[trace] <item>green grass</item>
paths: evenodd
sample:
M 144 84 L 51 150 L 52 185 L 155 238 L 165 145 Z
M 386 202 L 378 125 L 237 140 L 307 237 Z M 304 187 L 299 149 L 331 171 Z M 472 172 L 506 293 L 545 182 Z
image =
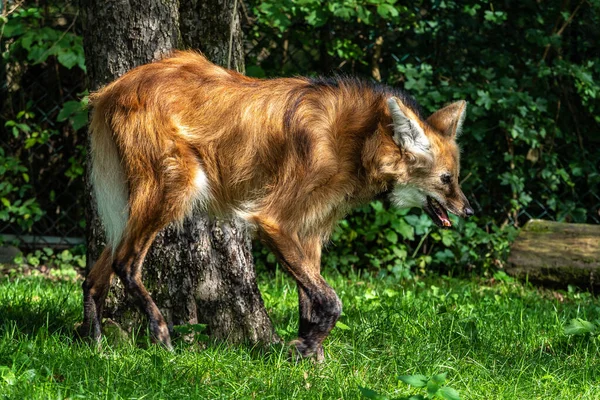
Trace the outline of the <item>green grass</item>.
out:
M 495 281 L 467 280 L 433 277 L 414 282 L 395 283 L 373 278 L 345 277 L 331 273 L 327 277 L 346 305 L 342 321 L 349 329 L 335 329 L 325 345 L 326 362 L 318 365 L 305 361 L 297 363 L 288 361 L 286 346 L 274 346 L 265 351 L 247 346 L 231 346 L 221 343 L 208 343 L 204 349 L 179 343 L 172 354 L 157 346 L 137 346 L 128 343 L 113 347 L 105 342 L 102 351 L 72 340 L 74 324 L 81 318 L 81 296 L 79 283 L 33 276 L 16 279 L 0 278 L 0 399 L 61 398 L 157 398 L 279 399 L 360 398 L 359 385 L 394 398 L 424 392 L 398 382 L 397 375 L 448 373 L 448 385 L 458 390 L 462 399 L 600 399 L 600 339 L 592 335 L 565 336 L 563 329 L 570 319 L 577 317 L 592 321 L 600 317 L 598 301 L 587 293 L 540 291 L 506 279 Z M 261 275 L 265 303 L 280 334 L 287 340 L 293 339 L 297 321 L 296 293 L 293 283 L 283 274 Z

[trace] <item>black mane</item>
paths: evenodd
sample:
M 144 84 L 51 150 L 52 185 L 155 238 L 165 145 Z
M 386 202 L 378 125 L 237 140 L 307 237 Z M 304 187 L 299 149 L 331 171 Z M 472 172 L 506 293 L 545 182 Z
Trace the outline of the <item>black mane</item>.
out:
M 356 87 L 364 90 L 368 90 L 385 97 L 394 96 L 398 98 L 418 116 L 423 119 L 423 115 L 422 108 L 414 98 L 403 90 L 396 88 L 368 79 L 345 75 L 335 75 L 330 77 L 320 76 L 305 78 L 310 86 L 317 88 L 328 88 L 337 89 L 341 87 Z

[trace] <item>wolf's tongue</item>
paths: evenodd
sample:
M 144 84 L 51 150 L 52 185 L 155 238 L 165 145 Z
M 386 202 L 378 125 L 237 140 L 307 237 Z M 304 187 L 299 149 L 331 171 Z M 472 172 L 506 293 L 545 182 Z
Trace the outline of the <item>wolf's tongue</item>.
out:
M 451 227 L 452 225 L 450 221 L 447 213 L 445 209 L 438 201 L 431 197 L 428 197 L 427 201 L 428 200 L 430 207 L 435 215 L 439 220 L 439 221 L 443 227 Z
M 443 226 L 447 227 L 451 227 L 452 225 L 445 210 L 442 208 L 441 208 L 437 210 L 438 212 L 437 214 L 441 221 Z
M 448 228 L 452 227 L 452 223 L 451 223 L 447 213 L 443 205 L 432 197 L 427 196 L 427 205 L 425 208 L 426 211 L 438 226 L 440 226 Z

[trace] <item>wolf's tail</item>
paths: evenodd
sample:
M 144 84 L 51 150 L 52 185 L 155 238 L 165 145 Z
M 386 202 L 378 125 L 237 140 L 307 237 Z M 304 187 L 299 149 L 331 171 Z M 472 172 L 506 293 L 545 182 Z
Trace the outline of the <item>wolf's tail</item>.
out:
M 111 128 L 108 123 L 103 109 L 100 107 L 94 110 L 90 125 L 91 145 L 91 181 L 93 186 L 98 212 L 106 233 L 107 245 L 114 251 L 120 242 L 128 219 L 128 188 L 125 174 Z

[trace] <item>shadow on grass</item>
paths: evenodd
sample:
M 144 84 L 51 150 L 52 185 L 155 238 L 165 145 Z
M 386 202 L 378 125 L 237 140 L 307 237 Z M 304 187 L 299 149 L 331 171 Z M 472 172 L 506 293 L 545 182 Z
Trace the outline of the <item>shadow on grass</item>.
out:
M 36 334 L 42 329 L 49 334 L 63 334 L 68 335 L 72 334 L 74 325 L 81 317 L 81 308 L 77 306 L 79 298 L 73 295 L 73 285 L 79 285 L 72 282 L 55 282 L 42 278 L 36 277 L 12 281 L 6 280 L 0 281 L 0 335 L 5 334 L 8 329 L 12 330 L 17 329 L 20 333 L 28 335 Z
M 25 304 L 14 305 L 8 304 L 1 304 L 0 307 L 1 322 L 0 327 L 0 335 L 4 334 L 8 330 L 14 329 L 11 325 L 15 326 L 19 332 L 28 335 L 36 335 L 41 329 L 49 334 L 73 335 L 74 329 L 74 325 L 80 316 L 68 310 L 62 310 L 51 307 L 40 307 L 34 304 L 29 305 Z

